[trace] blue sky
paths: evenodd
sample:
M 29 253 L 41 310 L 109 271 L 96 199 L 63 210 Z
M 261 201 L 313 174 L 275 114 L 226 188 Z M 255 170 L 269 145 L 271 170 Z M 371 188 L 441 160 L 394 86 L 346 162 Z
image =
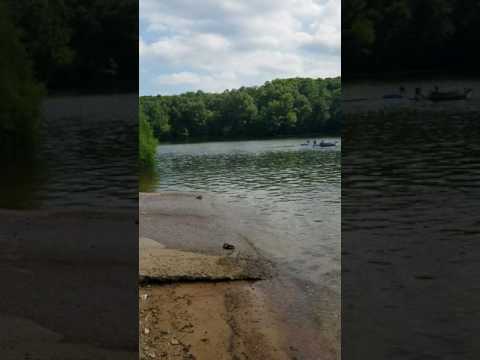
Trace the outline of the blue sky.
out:
M 173 94 L 199 90 L 214 92 L 246 86 L 259 85 L 271 79 L 300 76 L 315 77 L 340 76 L 341 0 L 140 0 L 140 95 Z

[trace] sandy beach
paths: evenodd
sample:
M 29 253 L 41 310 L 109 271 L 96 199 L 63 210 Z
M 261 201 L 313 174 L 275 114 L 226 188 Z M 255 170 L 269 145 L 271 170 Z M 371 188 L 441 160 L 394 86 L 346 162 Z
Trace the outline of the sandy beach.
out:
M 151 194 L 144 193 L 140 195 L 140 289 L 139 294 L 140 322 L 141 359 L 338 359 L 337 337 L 328 338 L 317 332 L 308 321 L 286 322 L 282 312 L 291 304 L 296 285 L 278 280 L 276 267 L 263 253 L 256 249 L 248 231 L 240 226 L 235 214 L 215 196 L 206 194 L 166 192 Z M 223 243 L 235 245 L 235 250 L 224 250 Z M 323 326 L 336 327 L 336 320 Z M 295 340 L 291 335 L 296 332 Z
M 140 241 L 131 241 L 139 238 L 136 211 L 81 211 L 47 210 L 25 211 L 1 210 L 3 224 L 0 230 L 1 254 L 1 277 L 10 294 L 0 299 L 0 316 L 3 326 L 0 335 L 0 351 L 4 359 L 89 359 L 138 359 L 139 340 L 142 359 L 338 359 L 337 320 L 322 323 L 323 327 L 333 328 L 332 336 L 323 336 L 312 323 L 326 311 L 335 312 L 322 297 L 316 313 L 307 312 L 306 318 L 296 311 L 296 322 L 285 317 L 284 310 L 294 304 L 296 284 L 279 279 L 275 266 L 264 254 L 253 246 L 254 240 L 229 210 L 208 195 L 170 193 L 140 196 Z M 235 246 L 234 250 L 225 250 L 222 245 L 227 242 Z
M 268 307 L 268 302 L 263 295 L 248 283 L 243 282 L 195 283 L 187 283 L 142 287 L 140 291 L 141 359 L 157 358 L 164 359 L 292 359 L 287 355 L 286 342 L 280 324 Z
M 42 360 L 61 359 L 138 359 L 137 314 L 133 311 L 126 311 L 136 307 L 138 296 L 136 281 L 138 258 L 135 254 L 138 245 L 131 240 L 135 238 L 138 227 L 135 223 L 137 216 L 136 211 L 115 212 L 107 211 L 23 211 L 1 210 L 2 224 L 0 231 L 1 282 L 8 291 L 0 300 L 0 319 L 2 326 L 0 334 L 0 351 L 3 359 L 38 359 Z
M 279 319 L 272 312 L 266 295 L 256 286 L 254 282 L 272 277 L 272 265 L 265 259 L 247 242 L 216 214 L 215 203 L 205 195 L 185 194 L 141 194 L 140 243 L 140 290 L 139 295 L 140 313 L 141 359 L 289 359 L 285 338 Z M 236 246 L 231 250 L 222 249 L 225 242 Z M 165 242 L 178 249 L 167 248 Z M 176 237 L 170 237 L 171 232 L 175 232 Z M 163 231 L 155 231 L 161 227 Z

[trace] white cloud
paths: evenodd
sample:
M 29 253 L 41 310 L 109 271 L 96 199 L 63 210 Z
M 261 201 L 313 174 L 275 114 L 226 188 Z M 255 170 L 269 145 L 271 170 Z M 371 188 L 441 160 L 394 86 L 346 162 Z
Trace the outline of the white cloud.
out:
M 209 92 L 219 92 L 228 89 L 238 88 L 243 85 L 241 83 L 234 73 L 223 72 L 210 75 L 203 75 L 191 72 L 181 72 L 157 76 L 154 82 L 156 86 L 164 89 L 165 93 L 169 93 L 178 88 L 186 88 L 192 90 L 200 89 Z
M 167 75 L 162 75 L 157 77 L 157 83 L 160 85 L 195 85 L 200 83 L 201 79 L 199 75 L 194 73 L 188 72 L 181 72 L 179 73 L 175 73 Z
M 226 88 L 258 84 L 277 77 L 306 76 L 320 77 L 340 75 L 340 0 L 204 0 L 200 2 L 192 0 L 140 0 L 141 37 L 140 42 L 140 66 L 146 69 L 141 75 L 141 93 L 161 93 L 200 89 L 210 91 L 220 91 Z

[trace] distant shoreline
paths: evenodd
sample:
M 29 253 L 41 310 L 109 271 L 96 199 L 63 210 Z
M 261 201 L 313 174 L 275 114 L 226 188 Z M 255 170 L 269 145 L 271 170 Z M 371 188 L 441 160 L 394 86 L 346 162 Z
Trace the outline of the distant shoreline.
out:
M 215 142 L 223 142 L 246 141 L 257 141 L 280 140 L 297 139 L 301 140 L 305 139 L 326 138 L 341 138 L 341 134 L 301 134 L 297 135 L 272 137 L 247 138 L 249 137 L 229 138 L 217 138 L 213 137 L 205 138 L 191 138 L 188 140 L 178 140 L 170 141 L 160 140 L 159 145 L 165 145 L 188 144 L 200 143 Z
M 471 74 L 463 73 L 453 73 L 450 71 L 441 69 L 432 71 L 426 70 L 414 70 L 398 71 L 375 73 L 357 73 L 349 76 L 343 75 L 342 80 L 342 86 L 348 85 L 351 83 L 356 83 L 369 81 L 374 82 L 386 82 L 411 81 L 434 80 L 440 81 L 441 80 L 476 80 L 480 79 L 480 73 L 473 76 Z

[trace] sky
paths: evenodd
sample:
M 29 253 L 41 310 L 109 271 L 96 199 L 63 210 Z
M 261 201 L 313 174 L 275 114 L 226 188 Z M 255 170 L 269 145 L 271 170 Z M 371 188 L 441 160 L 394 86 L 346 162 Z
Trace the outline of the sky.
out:
M 207 92 L 219 92 L 244 86 L 255 86 L 276 78 L 303 77 L 328 77 L 340 75 L 341 63 L 341 0 L 140 0 L 140 40 L 139 44 L 140 68 L 140 95 L 167 95 L 200 90 Z

